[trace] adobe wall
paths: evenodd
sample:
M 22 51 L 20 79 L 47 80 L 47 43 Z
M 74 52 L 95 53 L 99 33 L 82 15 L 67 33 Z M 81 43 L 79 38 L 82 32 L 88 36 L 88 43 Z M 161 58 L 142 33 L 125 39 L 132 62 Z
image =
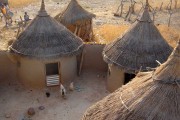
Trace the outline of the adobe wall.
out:
M 82 71 L 88 71 L 103 72 L 107 72 L 108 67 L 107 63 L 104 62 L 102 54 L 103 49 L 105 45 L 103 44 L 87 43 L 86 42 L 84 49 L 84 56 L 82 68 Z
M 76 56 L 71 56 L 73 57 L 65 57 L 60 59 L 60 67 L 61 77 L 62 81 L 60 82 L 67 84 L 71 82 L 71 81 L 75 81 L 74 80 L 77 76 L 77 61 Z
M 9 80 L 16 80 L 17 78 L 17 68 L 15 63 L 11 62 L 12 61 L 8 58 L 7 53 L 6 51 L 0 51 L 0 82 L 6 81 Z
M 46 87 L 46 71 L 45 64 L 52 63 L 60 62 L 59 66 L 60 70 L 59 68 L 60 81 L 64 84 L 65 82 L 66 84 L 71 82 L 77 75 L 77 65 L 76 56 L 72 56 L 74 57 L 66 57 L 55 60 L 48 61 L 36 60 L 37 59 L 21 58 L 20 61 L 20 65 L 18 68 L 18 75 L 19 79 L 24 86 L 32 88 L 42 88 Z
M 109 92 L 113 92 L 119 88 L 124 84 L 124 71 L 121 69 L 120 69 L 117 67 L 113 65 L 109 65 L 109 71 L 107 77 L 107 89 Z

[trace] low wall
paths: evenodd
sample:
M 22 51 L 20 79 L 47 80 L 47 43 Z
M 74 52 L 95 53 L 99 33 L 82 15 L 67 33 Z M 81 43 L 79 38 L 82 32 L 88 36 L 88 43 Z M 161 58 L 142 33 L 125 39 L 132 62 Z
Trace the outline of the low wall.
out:
M 82 67 L 82 71 L 88 71 L 103 72 L 107 72 L 108 68 L 108 67 L 107 63 L 104 62 L 102 54 L 103 49 L 105 45 L 103 44 L 90 43 L 86 43 L 84 49 L 84 55 Z

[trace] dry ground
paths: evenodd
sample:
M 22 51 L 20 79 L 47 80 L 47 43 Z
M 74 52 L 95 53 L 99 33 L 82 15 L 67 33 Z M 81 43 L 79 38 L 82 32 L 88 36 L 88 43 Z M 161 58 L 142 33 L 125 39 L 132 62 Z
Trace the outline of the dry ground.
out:
M 36 120 L 79 120 L 85 110 L 91 105 L 95 102 L 108 94 L 105 90 L 105 78 L 97 78 L 97 74 L 85 73 L 81 78 L 77 78 L 75 85 L 79 87 L 80 89 L 73 92 L 68 92 L 68 100 L 62 100 L 59 95 L 58 88 L 54 88 L 50 90 L 51 94 L 51 98 L 46 98 L 43 90 L 31 90 L 25 89 L 12 78 L 8 80 L 2 80 L 6 83 L 0 83 L 0 120 L 7 120 L 4 116 L 5 114 L 9 114 L 10 116 L 9 120 L 21 120 L 28 107 L 36 107 L 36 115 L 31 119 Z M 96 14 L 97 16 L 94 21 L 95 36 L 99 42 L 103 42 L 107 43 L 113 40 L 119 36 L 123 33 L 128 29 L 132 22 L 124 21 L 124 18 L 114 17 L 113 14 L 116 10 L 121 0 L 79 0 L 80 4 L 90 11 Z M 178 38 L 180 31 L 180 8 L 172 15 L 172 23 L 171 28 L 167 28 L 168 16 L 167 10 L 164 10 L 156 14 L 155 24 L 160 24 L 158 27 L 163 35 L 172 46 L 176 45 L 174 41 Z M 11 8 L 15 15 L 13 19 L 18 21 L 19 16 L 23 16 L 24 12 L 27 11 L 31 18 L 34 18 L 38 11 L 40 6 L 40 0 L 10 0 L 10 4 Z M 0 50 L 7 50 L 7 47 L 10 40 L 15 39 L 17 31 L 17 26 L 14 22 L 12 26 L 8 28 L 4 28 L 4 21 L 0 21 Z M 45 0 L 46 4 L 46 8 L 48 12 L 52 16 L 54 16 L 60 12 L 65 9 L 70 0 Z M 163 1 L 166 7 L 169 0 L 156 0 L 152 0 L 152 6 L 154 7 L 158 6 Z M 45 110 L 41 111 L 37 109 L 41 105 L 45 106 Z M 134 21 L 135 16 L 134 14 L 132 21 Z M 8 84 L 11 79 L 10 85 Z M 138 13 L 138 7 L 136 12 Z M 137 0 L 138 2 L 141 0 Z
M 75 82 L 75 91 L 72 92 L 68 91 L 67 98 L 66 100 L 62 99 L 59 92 L 59 87 L 50 88 L 49 90 L 51 94 L 49 98 L 48 99 L 45 95 L 45 90 L 33 90 L 23 88 L 20 84 L 15 81 L 12 80 L 7 82 L 0 82 L 0 120 L 22 120 L 22 118 L 26 118 L 23 116 L 27 116 L 25 113 L 29 107 L 34 107 L 36 112 L 36 113 L 32 118 L 32 120 L 80 120 L 80 119 L 87 108 L 100 99 L 108 94 L 108 93 L 105 89 L 105 80 L 106 79 L 101 76 L 106 74 L 102 73 L 101 72 L 100 77 L 96 77 L 98 76 L 98 74 L 92 73 L 84 73 L 81 77 L 76 79 Z M 40 106 L 44 106 L 46 108 L 43 110 L 38 110 L 39 105 Z M 6 114 L 7 115 L 11 118 L 5 118 Z
M 78 0 L 81 5 L 86 9 L 96 14 L 97 16 L 94 20 L 93 27 L 94 25 L 95 33 L 95 37 L 97 42 L 108 43 L 118 37 L 127 30 L 131 24 L 136 18 L 136 16 L 139 12 L 139 7 L 140 9 L 141 5 L 140 1 L 146 1 L 144 0 L 135 0 L 138 2 L 136 8 L 135 6 L 136 13 L 134 16 L 133 14 L 130 22 L 126 21 L 125 22 L 123 18 L 113 16 L 113 14 L 117 9 L 120 3 L 120 0 L 98 0 L 94 1 L 90 0 Z M 164 3 L 163 6 L 164 6 L 163 11 L 158 11 L 155 17 L 155 24 L 160 24 L 159 28 L 162 34 L 167 41 L 173 46 L 175 45 L 180 33 L 180 9 L 174 10 L 173 9 L 174 14 L 172 15 L 171 26 L 170 28 L 167 27 L 169 15 L 167 10 L 165 10 L 169 2 L 169 0 L 151 0 L 150 3 L 153 8 L 159 7 L 162 2 Z M 11 8 L 15 15 L 13 16 L 14 21 L 18 21 L 21 15 L 22 17 L 24 13 L 24 11 L 28 12 L 31 18 L 35 17 L 40 7 L 40 1 L 42 0 L 9 0 Z M 13 26 L 9 28 L 11 29 L 4 28 L 2 27 L 4 27 L 4 22 L 3 19 L 1 23 L 0 21 L 0 28 L 3 28 L 0 31 L 0 46 L 1 50 L 7 50 L 8 42 L 9 41 L 13 39 L 15 39 L 17 32 L 17 27 L 16 23 L 13 23 Z M 54 16 L 61 12 L 65 9 L 68 4 L 70 0 L 45 0 L 46 4 L 46 8 L 48 12 L 51 16 Z M 125 4 L 126 8 L 125 8 L 123 16 L 125 16 L 127 9 L 129 5 L 129 2 L 125 2 Z M 178 2 L 178 8 L 180 8 L 180 2 Z M 174 2 L 173 5 L 174 7 Z

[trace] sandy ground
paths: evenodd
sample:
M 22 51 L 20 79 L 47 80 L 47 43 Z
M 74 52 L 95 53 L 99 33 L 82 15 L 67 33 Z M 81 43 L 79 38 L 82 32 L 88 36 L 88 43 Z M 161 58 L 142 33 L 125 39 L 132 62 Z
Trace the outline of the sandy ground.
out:
M 98 78 L 97 74 L 91 73 L 85 73 L 79 78 L 77 78 L 75 83 L 76 89 L 74 92 L 68 92 L 68 99 L 64 100 L 60 97 L 59 90 L 57 87 L 50 89 L 51 96 L 48 99 L 45 95 L 45 90 L 30 90 L 24 88 L 12 78 L 11 81 L 7 80 L 3 80 L 6 82 L 0 83 L 0 120 L 21 120 L 25 115 L 26 110 L 30 107 L 34 107 L 37 113 L 31 118 L 34 120 L 79 120 L 84 112 L 88 107 L 108 94 L 105 89 L 105 78 Z M 80 4 L 90 11 L 96 14 L 98 16 L 94 20 L 93 24 L 95 29 L 105 24 L 118 25 L 131 25 L 132 22 L 124 21 L 124 18 L 114 17 L 113 14 L 116 10 L 121 0 L 79 0 Z M 7 50 L 8 45 L 8 41 L 15 39 L 17 32 L 17 24 L 13 22 L 13 26 L 6 28 L 4 26 L 4 22 L 3 19 L 0 23 L 0 50 Z M 36 2 L 27 5 L 23 7 L 15 8 L 11 8 L 15 15 L 13 18 L 14 21 L 19 20 L 19 16 L 23 16 L 25 10 L 29 14 L 31 18 L 34 18 L 38 11 L 40 7 L 40 2 Z M 54 16 L 64 10 L 70 0 L 45 0 L 46 4 L 46 9 L 51 16 Z M 167 25 L 168 21 L 168 14 L 165 10 L 156 14 L 155 24 L 163 24 Z M 175 28 L 178 32 L 180 29 L 180 11 L 179 9 L 172 15 L 172 23 L 171 27 Z M 38 108 L 41 105 L 45 107 L 45 110 L 40 111 Z M 9 116 L 11 118 L 6 118 L 5 115 Z M 134 15 L 132 20 L 133 22 L 135 17 Z M 151 0 L 154 2 L 157 0 Z M 158 0 L 159 2 L 164 0 Z M 38 0 L 36 1 L 42 1 Z
M 142 5 L 141 5 L 140 1 L 146 1 L 144 0 L 135 0 L 137 1 L 136 8 L 135 6 L 136 13 L 132 16 L 131 21 L 124 21 L 124 18 L 120 17 L 116 17 L 112 14 L 115 13 L 120 3 L 120 0 L 93 0 L 78 0 L 81 5 L 86 9 L 91 12 L 93 12 L 97 16 L 93 21 L 93 26 L 96 32 L 97 30 L 101 26 L 105 24 L 116 25 L 125 25 L 129 26 L 134 22 L 136 18 L 139 13 L 139 10 Z M 6 28 L 4 26 L 5 24 L 3 20 L 0 23 L 0 49 L 3 50 L 7 50 L 8 45 L 8 41 L 9 41 L 16 38 L 17 34 L 17 23 L 13 23 L 13 26 Z M 34 18 L 39 10 L 40 6 L 41 0 L 35 0 L 38 2 L 33 2 L 30 4 L 20 7 L 12 7 L 11 9 L 14 13 L 13 21 L 18 21 L 20 20 L 20 16 L 24 16 L 24 12 L 28 12 L 30 16 L 30 18 Z M 46 9 L 51 16 L 53 17 L 64 10 L 67 6 L 70 0 L 45 0 L 46 5 Z M 162 11 L 158 11 L 155 15 L 155 24 L 167 25 L 169 16 L 167 9 Z M 171 21 L 171 26 L 172 28 L 178 30 L 176 31 L 180 31 L 180 9 L 175 9 L 177 10 L 173 10 L 173 13 Z M 164 7 L 166 7 L 168 3 L 169 0 L 161 0 L 155 1 L 157 0 L 153 0 L 149 2 L 154 8 L 159 7 L 161 2 L 163 1 L 164 3 Z M 129 4 L 129 2 L 125 2 L 125 8 L 123 12 L 123 16 L 125 16 L 126 15 Z M 103 39 L 102 36 L 96 36 L 100 39 Z M 118 34 L 122 34 L 122 30 L 118 32 L 120 33 Z M 180 8 L 180 3 L 178 3 L 178 7 Z M 106 34 L 110 34 L 112 33 L 108 33 Z M 97 35 L 97 33 L 94 34 Z
M 23 120 L 24 116 L 27 116 L 26 112 L 29 107 L 34 107 L 36 112 L 36 114 L 30 119 L 35 120 L 80 120 L 80 119 L 85 111 L 88 107 L 108 94 L 108 93 L 105 89 L 105 77 L 104 79 L 102 75 L 106 75 L 103 73 L 101 73 L 99 78 L 98 75 L 99 74 L 89 73 L 86 72 L 80 77 L 75 80 L 75 90 L 72 92 L 68 91 L 67 95 L 67 99 L 65 100 L 60 96 L 59 89 L 58 87 L 50 88 L 49 91 L 51 94 L 49 98 L 47 98 L 45 94 L 45 90 L 32 90 L 23 88 L 20 84 L 15 81 L 12 81 L 1 83 L 0 88 L 0 120 Z M 44 106 L 46 108 L 43 110 L 39 110 L 38 107 L 40 106 Z M 4 117 L 7 115 L 9 118 Z

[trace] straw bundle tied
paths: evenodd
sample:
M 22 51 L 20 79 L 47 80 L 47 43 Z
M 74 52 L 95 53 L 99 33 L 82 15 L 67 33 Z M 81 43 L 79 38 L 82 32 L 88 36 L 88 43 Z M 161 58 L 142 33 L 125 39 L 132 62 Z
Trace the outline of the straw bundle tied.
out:
M 137 75 L 131 82 L 124 86 L 119 89 L 94 105 L 87 110 L 82 119 L 83 120 L 180 120 L 180 44 L 178 44 L 174 51 L 165 63 L 152 72 L 142 72 Z
M 161 62 L 161 63 L 165 62 L 172 51 L 172 49 L 164 39 L 156 27 L 153 23 L 149 14 L 148 3 L 147 4 L 142 15 L 132 26 L 123 36 L 119 38 L 115 41 L 107 45 L 104 49 L 103 53 L 104 59 L 107 63 L 116 65 L 117 66 L 123 69 L 125 69 L 126 72 L 135 73 L 135 72 L 140 70 L 140 67 L 142 71 L 147 71 L 146 67 L 149 67 L 154 68 L 158 66 L 158 64 L 156 60 Z
M 42 0 L 42 3 L 41 8 L 38 14 L 28 27 L 21 33 L 17 39 L 10 48 L 11 53 L 16 53 L 23 56 L 40 59 L 50 59 L 65 56 L 75 55 L 79 54 L 82 50 L 83 46 L 83 41 L 72 33 L 62 25 L 57 22 L 51 17 L 46 13 L 45 7 L 44 0 Z
M 90 20 L 95 17 L 95 15 L 87 11 L 83 8 L 81 7 L 77 1 L 78 0 L 71 0 L 71 1 L 68 6 L 66 10 L 61 14 L 58 14 L 55 18 L 56 20 L 65 25 L 71 24 L 75 24 L 78 20 L 79 21 L 83 22 L 85 20 Z

